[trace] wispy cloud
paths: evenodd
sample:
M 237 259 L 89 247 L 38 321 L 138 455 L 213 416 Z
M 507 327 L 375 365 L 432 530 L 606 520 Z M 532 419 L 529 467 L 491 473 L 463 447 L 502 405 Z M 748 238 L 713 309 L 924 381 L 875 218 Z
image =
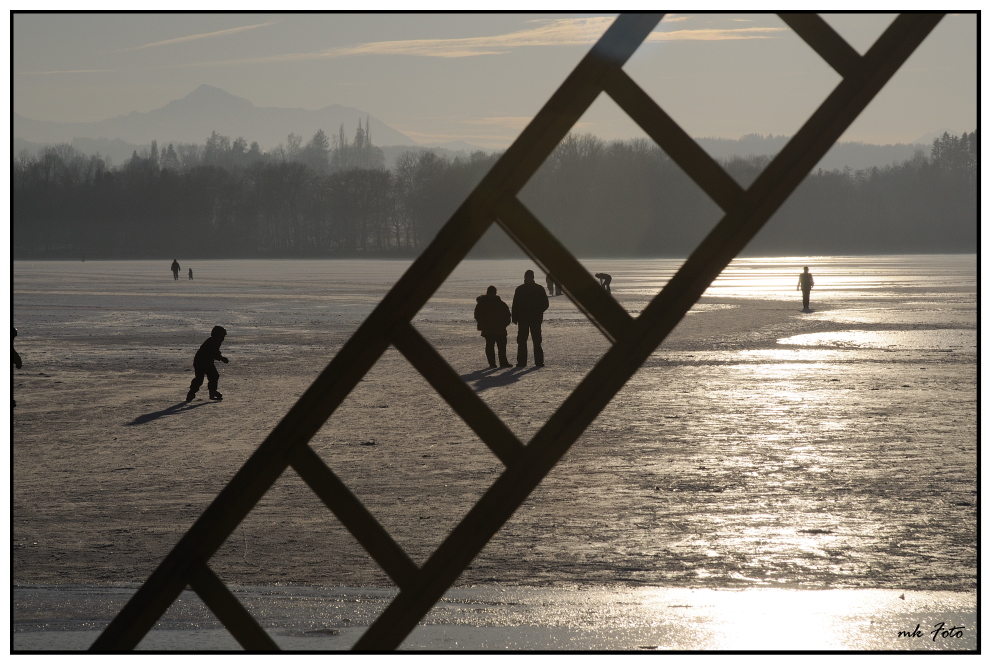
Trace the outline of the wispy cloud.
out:
M 288 53 L 232 60 L 203 62 L 178 65 L 183 67 L 224 66 L 299 61 L 365 55 L 386 55 L 455 58 L 503 54 L 522 47 L 583 46 L 593 45 L 614 20 L 613 16 L 533 21 L 540 24 L 533 27 L 501 35 L 463 38 L 405 40 L 370 42 L 305 53 Z M 647 39 L 652 42 L 664 41 L 750 39 L 766 39 L 788 29 L 783 27 L 771 28 L 748 27 L 731 29 L 687 29 L 668 31 L 654 31 Z M 672 21 L 677 22 L 688 17 L 673 17 Z
M 504 53 L 521 47 L 538 46 L 582 45 L 594 43 L 614 20 L 613 16 L 551 20 L 531 28 L 501 35 L 465 38 L 409 40 L 371 42 L 324 51 L 324 55 L 358 55 L 363 54 L 408 55 L 435 57 L 463 57 Z
M 227 29 L 208 33 L 200 33 L 146 44 L 134 47 L 113 51 L 117 53 L 126 52 L 179 44 L 206 39 L 210 39 L 221 37 L 270 26 L 278 23 L 280 21 L 275 20 L 264 23 Z
M 80 74 L 103 73 L 117 71 L 110 69 L 80 69 L 78 70 L 54 70 L 46 71 L 24 72 L 16 72 L 15 75 L 55 75 Z
M 371 42 L 324 51 L 320 55 L 324 57 L 377 54 L 382 55 L 405 55 L 452 58 L 504 53 L 521 47 L 590 45 L 595 43 L 614 20 L 613 16 L 570 19 L 556 19 L 536 27 L 501 35 L 467 38 Z M 655 31 L 649 36 L 648 41 L 692 40 L 763 39 L 788 30 L 783 27 L 748 27 L 727 29 L 687 29 L 668 31 Z M 670 22 L 681 22 L 689 17 L 676 16 L 671 18 Z
M 669 41 L 682 41 L 686 40 L 694 41 L 729 40 L 760 39 L 772 38 L 778 34 L 790 30 L 785 27 L 749 27 L 747 28 L 719 29 L 702 29 L 680 30 L 665 32 L 652 32 L 646 40 L 650 42 Z

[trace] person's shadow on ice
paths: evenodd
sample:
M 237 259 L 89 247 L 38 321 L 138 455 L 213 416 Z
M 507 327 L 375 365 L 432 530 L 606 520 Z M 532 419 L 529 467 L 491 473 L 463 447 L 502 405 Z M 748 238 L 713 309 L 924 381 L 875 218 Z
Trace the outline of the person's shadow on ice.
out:
M 538 370 L 536 366 L 525 369 L 518 370 L 514 368 L 507 371 L 489 368 L 475 371 L 461 376 L 463 380 L 473 387 L 476 392 L 480 392 L 492 388 L 505 386 L 519 381 L 520 377 L 533 371 Z
M 143 424 L 160 418 L 166 416 L 186 412 L 199 407 L 208 405 L 212 402 L 206 401 L 195 404 L 190 404 L 184 401 L 159 411 L 145 414 L 137 417 L 126 425 L 131 426 Z

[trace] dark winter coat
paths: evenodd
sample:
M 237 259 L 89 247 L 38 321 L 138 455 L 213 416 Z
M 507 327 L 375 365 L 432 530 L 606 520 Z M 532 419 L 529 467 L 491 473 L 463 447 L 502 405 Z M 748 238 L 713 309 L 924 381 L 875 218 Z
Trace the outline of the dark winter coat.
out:
M 524 321 L 529 322 L 543 322 L 543 312 L 549 308 L 549 301 L 545 288 L 534 281 L 528 281 L 516 288 L 513 299 L 511 312 L 512 322 Z
M 220 346 L 222 342 L 220 338 L 211 336 L 203 343 L 195 355 L 193 363 L 194 367 L 211 367 L 216 360 L 224 361 L 225 359 L 220 352 Z
M 511 315 L 508 305 L 497 295 L 486 295 L 476 297 L 477 303 L 474 313 L 474 317 L 477 322 L 477 327 L 484 337 L 499 337 L 507 335 L 507 328 L 511 321 Z

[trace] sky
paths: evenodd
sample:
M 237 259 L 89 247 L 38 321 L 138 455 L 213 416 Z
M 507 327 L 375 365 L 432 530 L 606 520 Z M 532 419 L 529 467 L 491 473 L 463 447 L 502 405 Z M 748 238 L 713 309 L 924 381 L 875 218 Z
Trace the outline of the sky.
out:
M 260 106 L 315 109 L 335 104 L 359 108 L 421 143 L 462 141 L 484 148 L 507 148 L 615 17 L 595 14 L 296 13 L 172 13 L 168 14 L 22 13 L 12 17 L 12 110 L 31 119 L 67 122 L 97 121 L 134 111 L 149 112 L 208 83 Z M 668 14 L 624 69 L 692 136 L 735 138 L 748 134 L 792 135 L 839 82 L 839 76 L 773 14 L 702 14 Z M 882 144 L 913 141 L 934 131 L 973 131 L 977 122 L 977 17 L 973 14 L 947 16 L 840 140 Z M 575 131 L 595 134 L 605 139 L 625 139 L 645 136 L 605 94 L 582 117 Z M 861 54 L 893 19 L 894 14 L 825 14 L 826 20 Z

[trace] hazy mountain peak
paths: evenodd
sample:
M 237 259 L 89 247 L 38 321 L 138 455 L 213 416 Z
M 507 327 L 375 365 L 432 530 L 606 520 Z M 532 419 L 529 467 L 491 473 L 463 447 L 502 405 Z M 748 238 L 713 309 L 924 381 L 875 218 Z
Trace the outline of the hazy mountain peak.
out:
M 202 143 L 214 132 L 234 138 L 242 137 L 251 142 L 257 141 L 264 149 L 270 149 L 286 141 L 289 134 L 294 133 L 307 140 L 321 128 L 328 135 L 334 134 L 343 126 L 347 137 L 353 137 L 359 121 L 369 123 L 374 145 L 418 145 L 415 141 L 386 125 L 366 111 L 334 104 L 319 110 L 295 109 L 276 107 L 259 108 L 250 101 L 208 84 L 202 84 L 185 96 L 148 112 L 133 112 L 98 122 L 82 123 L 59 123 L 34 121 L 14 114 L 14 136 L 33 142 L 52 143 L 80 138 L 120 139 L 141 145 L 147 145 L 156 139 L 161 146 L 173 142 Z
M 168 102 L 162 109 L 191 107 L 200 108 L 236 108 L 253 108 L 254 106 L 249 100 L 239 97 L 213 86 L 202 84 L 183 98 Z

